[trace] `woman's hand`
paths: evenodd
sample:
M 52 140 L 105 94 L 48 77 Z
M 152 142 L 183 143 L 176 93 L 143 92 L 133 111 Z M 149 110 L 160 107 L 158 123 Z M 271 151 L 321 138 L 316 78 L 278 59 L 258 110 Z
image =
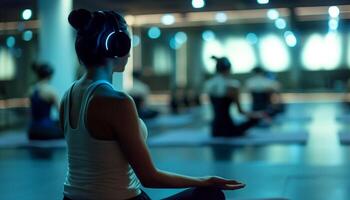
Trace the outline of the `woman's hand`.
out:
M 240 189 L 245 187 L 245 184 L 239 182 L 234 180 L 231 180 L 216 176 L 212 176 L 210 177 L 204 177 L 203 180 L 205 186 L 216 187 L 217 187 L 224 190 L 235 190 Z

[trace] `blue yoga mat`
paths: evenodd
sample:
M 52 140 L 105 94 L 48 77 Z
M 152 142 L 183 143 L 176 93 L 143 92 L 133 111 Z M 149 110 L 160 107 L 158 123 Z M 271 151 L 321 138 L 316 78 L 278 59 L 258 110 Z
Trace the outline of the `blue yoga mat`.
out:
M 192 146 L 215 145 L 245 146 L 248 145 L 260 145 L 277 144 L 294 143 L 305 144 L 308 138 L 308 134 L 306 130 L 301 130 L 281 131 L 281 132 L 262 129 L 253 129 L 248 132 L 246 136 L 233 138 L 219 137 L 212 138 L 207 128 L 205 129 L 186 129 L 171 131 L 167 131 L 153 137 L 149 137 L 148 142 L 149 146 L 154 147 L 177 146 Z
M 27 135 L 23 132 L 16 132 L 12 131 L 14 132 L 10 132 L 2 133 L 0 136 L 0 149 L 3 148 L 26 148 L 30 147 L 45 148 L 64 148 L 66 147 L 66 143 L 64 139 L 46 140 L 35 140 L 35 141 L 27 139 Z
M 181 114 L 179 115 L 162 115 L 154 119 L 144 121 L 148 128 L 156 128 L 160 127 L 173 128 L 182 127 L 190 124 L 195 120 L 193 115 L 189 114 Z

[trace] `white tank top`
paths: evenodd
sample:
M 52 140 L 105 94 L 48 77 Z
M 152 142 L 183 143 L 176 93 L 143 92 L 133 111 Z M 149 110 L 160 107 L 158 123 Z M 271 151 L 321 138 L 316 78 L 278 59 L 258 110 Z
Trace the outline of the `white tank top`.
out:
M 98 140 L 91 137 L 85 125 L 85 118 L 89 101 L 92 94 L 97 87 L 102 84 L 107 84 L 114 87 L 105 81 L 98 81 L 91 84 L 84 93 L 81 104 L 77 128 L 73 129 L 70 125 L 69 114 L 71 92 L 74 85 L 70 88 L 64 99 L 64 131 L 67 144 L 68 156 L 68 170 L 66 180 L 64 184 L 64 195 L 74 200 L 111 200 L 128 199 L 136 196 L 141 193 L 140 186 L 141 185 L 133 170 L 124 156 L 117 141 L 102 140 Z M 145 138 L 147 137 L 147 130 L 145 125 L 140 119 L 140 128 Z
M 205 92 L 208 93 L 209 96 L 219 97 L 223 97 L 227 95 L 227 88 L 230 87 L 236 88 L 240 88 L 240 82 L 234 79 L 229 78 L 219 74 L 217 74 L 210 79 L 205 82 L 204 87 Z

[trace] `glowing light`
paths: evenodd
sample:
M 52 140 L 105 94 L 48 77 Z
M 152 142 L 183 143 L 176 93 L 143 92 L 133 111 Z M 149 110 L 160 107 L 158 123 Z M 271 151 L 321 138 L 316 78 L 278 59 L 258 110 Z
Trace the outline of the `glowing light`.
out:
M 330 19 L 328 23 L 330 31 L 331 30 L 337 30 L 339 25 L 339 21 L 340 20 L 336 19 L 332 18 L 334 19 Z
M 214 40 L 215 38 L 215 33 L 214 32 L 210 30 L 207 30 L 203 32 L 202 35 L 203 40 L 206 41 Z
M 268 4 L 269 2 L 269 0 L 257 0 L 257 3 L 260 4 Z
M 186 42 L 187 41 L 187 37 L 186 33 L 182 32 L 178 32 L 176 33 L 174 38 L 175 38 L 176 43 L 179 43 L 180 45 Z
M 275 20 L 279 18 L 279 12 L 275 9 L 269 9 L 267 13 L 268 18 L 272 20 Z
M 22 38 L 24 41 L 30 41 L 32 39 L 33 35 L 32 31 L 28 30 L 24 32 L 23 31 Z
M 324 57 L 323 55 L 324 62 L 324 66 L 323 68 L 327 70 L 331 70 L 337 68 L 339 65 L 341 61 L 342 50 L 341 45 L 342 44 L 341 41 L 340 35 L 337 33 L 329 33 L 325 36 L 324 43 Z
M 22 13 L 22 18 L 25 20 L 29 20 L 32 16 L 32 10 L 30 9 L 25 9 Z
M 203 0 L 192 0 L 192 4 L 193 8 L 198 8 L 196 9 L 200 8 L 203 8 L 205 5 L 205 1 Z
M 161 22 L 165 25 L 170 25 L 175 23 L 175 17 L 173 15 L 169 14 L 165 14 L 161 19 Z
M 286 31 L 284 34 L 285 42 L 286 40 L 287 45 L 291 47 L 295 47 L 297 43 L 297 40 L 293 32 L 289 31 Z
M 259 44 L 260 56 L 262 64 L 266 69 L 273 72 L 277 72 L 284 71 L 289 67 L 290 63 L 290 58 L 288 50 L 285 45 L 283 41 L 281 38 L 275 35 L 269 35 L 263 38 L 262 38 Z
M 218 12 L 217 14 L 216 12 L 215 18 L 217 22 L 222 23 L 226 22 L 227 20 L 227 15 L 223 12 Z
M 161 34 L 161 30 L 157 27 L 152 27 L 148 30 L 148 34 L 149 38 L 154 39 L 155 39 L 159 38 Z
M 0 80 L 10 80 L 14 78 L 15 76 L 15 60 L 12 54 L 6 49 L 0 47 Z
M 173 49 L 175 49 L 175 50 L 180 48 L 181 46 L 181 44 L 177 42 L 176 41 L 175 37 L 172 37 L 169 42 L 169 46 Z
M 329 7 L 328 11 L 329 15 L 333 18 L 337 18 L 339 15 L 340 11 L 338 7 L 336 6 L 333 6 Z
M 338 33 L 329 33 L 325 36 L 318 34 L 314 34 L 310 36 L 306 42 L 304 47 L 302 51 L 302 61 L 305 68 L 311 70 L 320 70 L 322 69 L 329 70 L 337 68 L 341 61 L 342 50 L 341 45 L 341 39 Z
M 256 58 L 253 47 L 243 38 L 233 38 L 228 40 L 225 46 L 227 51 L 227 55 L 229 59 L 232 63 L 232 71 L 235 73 L 245 73 L 249 72 L 255 67 L 257 63 Z
M 135 47 L 139 45 L 140 43 L 140 37 L 137 35 L 133 35 L 132 40 L 133 47 Z
M 6 43 L 9 48 L 13 48 L 15 46 L 16 40 L 13 36 L 9 36 L 6 40 Z
M 154 49 L 153 60 L 154 72 L 157 74 L 169 74 L 172 68 L 172 64 L 173 64 L 171 57 L 170 50 L 165 46 L 156 46 Z
M 225 51 L 224 51 L 223 47 L 219 41 L 214 39 L 207 42 L 204 42 L 202 53 L 202 59 L 205 67 L 207 71 L 211 73 L 215 72 L 215 66 L 216 62 L 212 59 L 210 57 L 214 55 L 215 56 L 220 57 L 224 56 L 224 52 L 227 52 Z
M 348 42 L 347 53 L 348 51 L 347 57 L 347 61 L 349 68 L 350 66 L 350 36 L 348 36 Z M 350 101 L 350 97 L 349 95 L 349 99 Z
M 256 44 L 258 42 L 258 38 L 256 34 L 254 33 L 248 33 L 246 36 L 246 40 L 251 44 Z
M 285 29 L 286 27 L 286 21 L 284 19 L 280 18 L 275 21 L 275 26 L 279 29 Z

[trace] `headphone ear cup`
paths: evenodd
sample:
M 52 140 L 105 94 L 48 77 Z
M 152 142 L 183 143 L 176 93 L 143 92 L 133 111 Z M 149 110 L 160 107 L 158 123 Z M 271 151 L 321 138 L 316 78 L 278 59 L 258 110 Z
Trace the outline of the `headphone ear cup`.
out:
M 112 34 L 108 35 L 110 36 L 106 38 L 106 52 L 108 57 L 116 57 L 114 56 L 121 57 L 125 56 L 129 53 L 131 46 L 131 41 L 129 36 L 125 33 L 121 31 L 120 32 L 116 32 Z

